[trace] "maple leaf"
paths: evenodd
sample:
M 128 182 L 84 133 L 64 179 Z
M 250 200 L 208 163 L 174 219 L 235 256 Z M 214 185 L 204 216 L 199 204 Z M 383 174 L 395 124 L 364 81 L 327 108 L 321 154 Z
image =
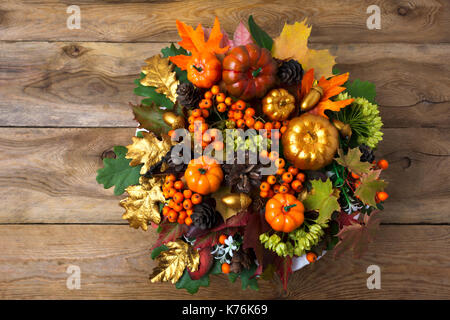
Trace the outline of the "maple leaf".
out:
M 373 170 L 366 174 L 363 174 L 360 178 L 360 184 L 355 191 L 355 195 L 359 197 L 362 202 L 371 206 L 376 207 L 377 204 L 375 198 L 377 192 L 383 191 L 387 184 L 384 180 L 379 179 L 380 174 L 382 170 Z
M 156 224 L 161 223 L 161 217 L 158 203 L 166 201 L 161 189 L 163 182 L 163 178 L 153 178 L 149 179 L 141 176 L 140 181 L 140 185 L 130 186 L 125 189 L 129 196 L 125 199 L 121 200 L 119 204 L 126 210 L 122 217 L 124 220 L 128 220 L 131 227 L 137 228 L 141 227 L 145 231 L 147 230 L 148 222 L 150 221 Z
M 318 81 L 318 85 L 323 89 L 323 94 L 321 98 L 315 107 L 307 112 L 309 113 L 319 115 L 328 118 L 325 114 L 325 110 L 339 111 L 339 110 L 352 103 L 355 99 L 347 99 L 335 101 L 330 100 L 330 98 L 337 95 L 346 89 L 346 88 L 342 86 L 348 80 L 349 72 L 344 74 L 334 76 L 328 80 L 323 77 Z M 309 92 L 313 86 L 314 82 L 314 70 L 308 70 L 302 80 L 301 87 L 301 96 L 305 97 Z
M 107 158 L 103 159 L 104 168 L 98 169 L 96 179 L 98 183 L 103 184 L 105 189 L 115 186 L 114 190 L 114 194 L 118 195 L 122 194 L 125 190 L 125 188 L 131 185 L 135 185 L 139 183 L 140 171 L 140 167 L 133 167 L 129 165 L 130 160 L 125 158 L 127 151 L 126 147 L 120 146 L 114 147 L 114 152 L 117 157 L 113 159 Z
M 362 154 L 359 148 L 348 149 L 348 153 L 344 155 L 344 151 L 342 149 L 338 149 L 338 158 L 335 158 L 336 162 L 345 167 L 350 171 L 358 175 L 367 174 L 370 170 L 372 168 L 372 164 L 368 162 L 361 162 L 360 159 Z
M 341 210 L 338 201 L 339 195 L 338 190 L 333 189 L 331 180 L 329 178 L 324 182 L 321 180 L 311 180 L 312 190 L 307 196 L 303 203 L 305 207 L 308 211 L 312 210 L 316 210 L 320 213 L 316 221 L 317 224 L 321 224 L 325 223 L 330 219 L 333 212 Z
M 153 247 L 153 249 L 158 247 L 168 242 L 177 240 L 179 238 L 188 231 L 188 226 L 184 224 L 174 223 L 170 223 L 166 220 L 162 222 L 161 222 L 159 226 L 160 226 L 160 230 L 158 238 Z
M 368 247 L 368 243 L 372 242 L 375 236 L 375 233 L 378 228 L 380 223 L 380 219 L 376 217 L 379 212 L 373 212 L 369 215 L 365 214 L 363 219 L 363 223 L 355 223 L 348 225 L 344 226 L 337 235 L 340 240 L 334 248 L 334 256 L 337 257 L 341 255 L 344 252 L 351 249 L 355 258 L 360 258 L 365 251 L 366 251 Z
M 220 24 L 218 19 L 216 16 L 212 30 L 207 41 L 205 41 L 204 30 L 200 23 L 195 30 L 191 27 L 180 21 L 176 20 L 178 32 L 182 40 L 178 44 L 185 49 L 191 52 L 193 56 L 200 54 L 198 53 L 208 52 L 214 54 L 222 54 L 228 51 L 229 45 L 221 49 L 220 45 L 223 35 L 221 32 Z M 186 70 L 189 62 L 191 61 L 191 57 L 184 55 L 178 55 L 169 58 L 171 62 L 181 68 L 182 70 Z
M 198 269 L 200 260 L 198 251 L 194 249 L 188 244 L 181 240 L 166 243 L 167 250 L 161 252 L 156 258 L 160 262 L 158 266 L 154 268 L 152 273 L 150 276 L 151 282 L 159 282 L 170 281 L 175 284 L 182 276 L 186 268 L 192 271 L 196 271 Z
M 311 31 L 311 27 L 307 27 L 306 19 L 301 22 L 296 22 L 292 25 L 285 24 L 281 33 L 274 41 L 272 49 L 272 55 L 276 58 L 283 60 L 295 59 L 302 64 L 304 70 L 308 70 L 314 67 L 317 78 L 323 77 L 327 78 L 331 76 L 333 67 L 336 64 L 334 55 L 333 57 L 328 50 L 314 50 L 308 48 L 308 41 Z
M 162 140 L 159 140 L 153 133 L 149 132 L 142 132 L 143 138 L 136 137 L 132 137 L 133 144 L 127 146 L 128 151 L 126 155 L 126 159 L 132 159 L 129 166 L 135 166 L 144 163 L 139 173 L 144 174 L 149 170 L 149 168 L 153 165 L 159 162 L 167 153 L 171 149 L 172 143 L 171 138 L 167 135 L 162 135 Z

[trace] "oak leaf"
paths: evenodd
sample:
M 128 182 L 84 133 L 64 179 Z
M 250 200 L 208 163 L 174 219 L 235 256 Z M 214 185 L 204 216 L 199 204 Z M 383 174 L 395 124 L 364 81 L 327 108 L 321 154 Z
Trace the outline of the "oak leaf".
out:
M 336 162 L 341 165 L 345 167 L 350 171 L 358 175 L 367 174 L 371 170 L 372 164 L 368 162 L 363 162 L 359 160 L 362 154 L 359 148 L 348 149 L 347 155 L 343 153 L 345 152 L 341 149 L 338 150 L 338 158 L 335 158 Z
M 200 258 L 198 251 L 194 249 L 188 244 L 181 240 L 178 240 L 173 242 L 169 242 L 165 244 L 168 250 L 162 251 L 156 258 L 159 262 L 158 266 L 154 268 L 152 273 L 150 276 L 151 282 L 161 282 L 170 281 L 175 284 L 180 279 L 187 268 L 191 271 L 195 271 L 199 268 Z
M 170 151 L 172 144 L 171 138 L 167 135 L 162 135 L 162 140 L 159 140 L 153 133 L 149 132 L 142 132 L 143 138 L 136 137 L 132 137 L 133 144 L 127 146 L 128 151 L 126 155 L 126 159 L 132 159 L 129 164 L 133 167 L 142 163 L 143 165 L 140 171 L 141 174 L 145 174 L 149 169 L 153 165 L 157 163 Z
M 144 60 L 148 64 L 142 68 L 142 72 L 146 76 L 139 82 L 145 86 L 152 86 L 156 88 L 156 92 L 163 94 L 173 102 L 175 102 L 177 97 L 177 93 L 176 92 L 179 82 L 176 77 L 176 72 L 172 70 L 174 66 L 170 63 L 169 58 L 163 58 L 158 54 Z
M 308 41 L 311 31 L 311 27 L 307 26 L 306 19 L 301 22 L 296 22 L 292 25 L 285 24 L 281 33 L 274 41 L 272 49 L 272 55 L 276 58 L 284 60 L 294 59 L 301 63 L 304 70 L 315 69 L 315 74 L 318 79 L 322 77 L 328 78 L 328 77 L 332 76 L 332 67 L 336 64 L 334 55 L 333 57 L 328 50 L 314 50 L 308 48 Z
M 130 186 L 125 189 L 128 194 L 127 198 L 120 201 L 120 205 L 127 211 L 123 214 L 122 218 L 129 221 L 130 226 L 136 228 L 136 229 L 140 227 L 146 231 L 148 227 L 148 223 L 152 222 L 158 225 L 161 221 L 161 217 L 158 203 L 166 201 L 161 189 L 163 182 L 163 178 L 153 178 L 149 179 L 142 176 L 139 181 L 141 185 Z
M 368 247 L 368 243 L 372 242 L 375 236 L 375 234 L 380 224 L 380 220 L 377 216 L 378 212 L 377 211 L 370 213 L 370 216 L 366 214 L 364 215 L 362 223 L 353 223 L 349 225 L 344 226 L 337 235 L 340 240 L 334 248 L 334 256 L 337 257 L 341 255 L 344 252 L 351 249 L 355 258 L 359 258 L 366 251 Z

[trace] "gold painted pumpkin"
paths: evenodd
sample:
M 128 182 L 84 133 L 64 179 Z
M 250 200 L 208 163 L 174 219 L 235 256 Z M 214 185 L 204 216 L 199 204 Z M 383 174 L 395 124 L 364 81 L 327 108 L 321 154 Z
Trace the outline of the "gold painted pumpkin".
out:
M 276 121 L 283 121 L 288 119 L 289 115 L 294 111 L 295 107 L 295 98 L 285 89 L 280 88 L 271 90 L 264 98 L 262 102 L 263 113 L 268 116 L 271 120 Z
M 287 128 L 282 137 L 283 152 L 286 159 L 292 163 L 298 168 L 304 170 L 317 170 L 331 163 L 339 145 L 338 132 L 328 119 L 324 117 L 310 114 L 304 114 L 299 117 L 291 119 Z

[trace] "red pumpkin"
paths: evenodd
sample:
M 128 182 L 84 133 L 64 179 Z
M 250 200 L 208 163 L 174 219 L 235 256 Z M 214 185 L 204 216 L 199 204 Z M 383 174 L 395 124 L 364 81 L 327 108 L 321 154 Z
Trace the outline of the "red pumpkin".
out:
M 229 94 L 238 98 L 245 100 L 263 97 L 267 91 L 275 84 L 276 78 L 277 66 L 269 50 L 260 47 L 254 44 L 250 44 L 237 47 L 230 51 L 223 61 L 223 68 L 222 77 Z

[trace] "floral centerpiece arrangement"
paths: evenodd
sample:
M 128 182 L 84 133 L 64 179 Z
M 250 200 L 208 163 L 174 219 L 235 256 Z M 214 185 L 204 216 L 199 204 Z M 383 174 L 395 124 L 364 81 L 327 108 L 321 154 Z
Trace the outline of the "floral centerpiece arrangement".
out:
M 383 191 L 387 183 L 380 178 L 380 173 L 389 166 L 386 160 L 375 161 L 373 151 L 382 139 L 381 120 L 375 98 L 374 84 L 359 80 L 349 81 L 349 74 L 334 69 L 335 59 L 327 50 L 308 49 L 308 40 L 311 30 L 304 21 L 285 25 L 280 35 L 274 39 L 261 29 L 250 16 L 247 28 L 241 21 L 231 39 L 221 28 L 217 17 L 212 28 L 192 27 L 177 20 L 177 27 L 181 40 L 178 47 L 173 44 L 147 60 L 140 77 L 136 82 L 135 94 L 144 97 L 138 105 L 130 105 L 139 127 L 129 146 L 114 147 L 115 159 L 104 159 L 104 167 L 98 171 L 97 181 L 107 188 L 114 186 L 116 196 L 126 192 L 128 196 L 119 203 L 125 210 L 123 217 L 132 227 L 147 230 L 149 225 L 155 227 L 158 237 L 152 248 L 151 258 L 156 260 L 157 265 L 150 276 L 151 282 L 170 281 L 194 294 L 202 286 L 208 286 L 212 274 L 227 274 L 232 283 L 239 277 L 243 288 L 257 289 L 259 280 L 267 280 L 278 274 L 286 289 L 290 273 L 304 265 L 314 262 L 326 252 L 332 250 L 336 257 L 349 248 L 357 258 L 372 240 L 379 221 L 376 215 L 389 195 Z

